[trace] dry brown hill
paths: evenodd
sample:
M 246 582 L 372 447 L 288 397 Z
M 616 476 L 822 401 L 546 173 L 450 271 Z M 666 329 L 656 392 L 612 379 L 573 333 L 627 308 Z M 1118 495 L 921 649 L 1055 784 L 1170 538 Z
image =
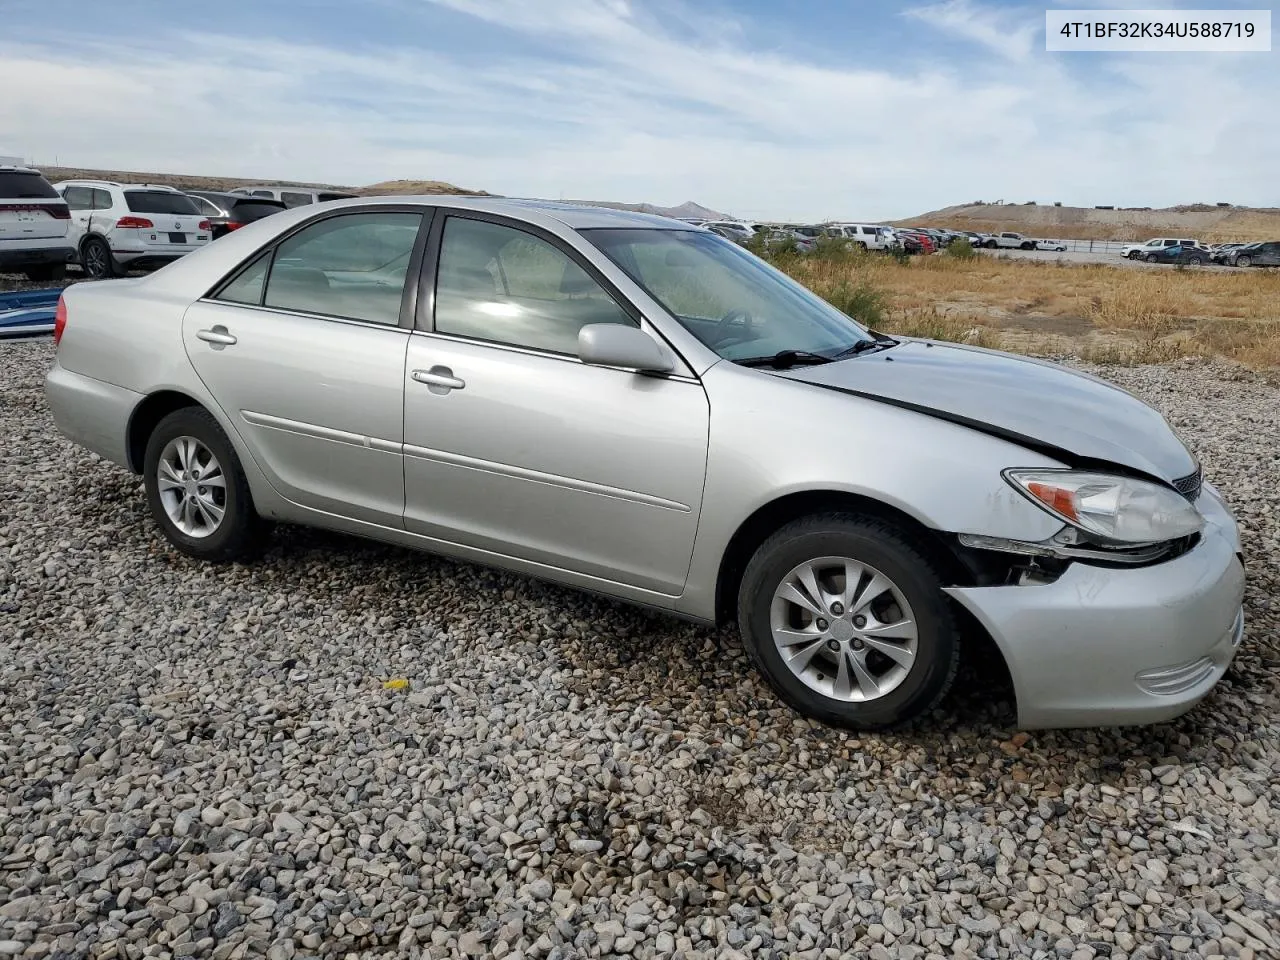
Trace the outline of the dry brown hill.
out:
M 439 181 L 395 180 L 362 187 L 355 187 L 290 180 L 252 179 L 181 174 L 120 171 L 41 166 L 41 171 L 52 182 L 71 179 L 99 179 L 123 182 L 163 184 L 181 189 L 191 189 L 220 191 L 248 185 L 266 183 L 287 186 L 313 187 L 340 190 L 362 195 L 383 195 L 387 194 L 408 195 L 441 194 L 486 195 L 484 191 L 475 191 Z
M 1015 231 L 1034 236 L 1048 236 L 1072 239 L 1141 240 L 1154 236 L 1188 236 L 1211 242 L 1267 240 L 1280 239 L 1280 208 L 1221 207 L 1207 204 L 1192 204 L 1159 209 L 1145 208 L 1106 209 L 1024 204 L 973 203 L 945 208 L 897 223 L 901 225 L 917 225 L 988 232 Z

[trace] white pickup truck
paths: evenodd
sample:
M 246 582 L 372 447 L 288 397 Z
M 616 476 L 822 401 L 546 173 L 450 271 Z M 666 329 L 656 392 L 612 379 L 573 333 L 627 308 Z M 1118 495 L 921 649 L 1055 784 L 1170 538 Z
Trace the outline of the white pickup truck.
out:
M 1003 232 L 988 236 L 983 245 L 989 249 L 1005 248 L 1031 250 L 1036 248 L 1036 241 L 1021 234 L 1013 232 Z

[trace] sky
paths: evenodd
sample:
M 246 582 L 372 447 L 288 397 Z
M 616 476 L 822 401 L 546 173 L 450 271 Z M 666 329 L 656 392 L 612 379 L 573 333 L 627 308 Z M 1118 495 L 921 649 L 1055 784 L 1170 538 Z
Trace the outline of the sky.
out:
M 505 195 L 677 204 L 689 199 L 743 218 L 876 220 L 901 218 L 972 200 L 1135 206 L 1214 202 L 1280 207 L 1280 53 L 1046 53 L 1045 2 L 962 0 L 562 0 L 225 0 L 215 5 L 131 0 L 0 0 L 0 155 L 18 155 L 38 164 L 364 185 L 390 179 L 434 179 Z M 1070 1 L 1058 7 L 1269 8 L 1267 3 Z

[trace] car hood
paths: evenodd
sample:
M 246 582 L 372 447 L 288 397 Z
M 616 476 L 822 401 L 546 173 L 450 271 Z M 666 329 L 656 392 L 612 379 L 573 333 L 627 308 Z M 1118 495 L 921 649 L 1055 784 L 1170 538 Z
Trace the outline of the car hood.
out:
M 1169 482 L 1195 472 L 1196 462 L 1162 416 L 1131 394 L 1100 379 L 1047 362 L 967 346 L 903 339 L 898 346 L 833 363 L 778 371 L 780 376 L 922 412 L 1016 442 L 1077 466 L 1116 464 Z

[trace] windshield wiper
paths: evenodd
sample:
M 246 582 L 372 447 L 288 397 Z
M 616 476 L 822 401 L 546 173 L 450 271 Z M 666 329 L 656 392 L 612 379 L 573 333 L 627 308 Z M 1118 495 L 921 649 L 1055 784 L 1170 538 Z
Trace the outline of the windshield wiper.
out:
M 859 341 L 848 349 L 836 355 L 835 359 L 842 359 L 858 355 L 868 351 L 882 349 L 897 345 L 898 341 L 892 338 L 874 331 L 867 331 L 876 339 Z
M 732 361 L 740 365 L 750 367 L 772 367 L 776 369 L 785 369 L 798 365 L 815 365 L 833 362 L 833 358 L 811 352 L 792 350 L 782 350 L 775 354 L 768 356 L 749 357 Z

